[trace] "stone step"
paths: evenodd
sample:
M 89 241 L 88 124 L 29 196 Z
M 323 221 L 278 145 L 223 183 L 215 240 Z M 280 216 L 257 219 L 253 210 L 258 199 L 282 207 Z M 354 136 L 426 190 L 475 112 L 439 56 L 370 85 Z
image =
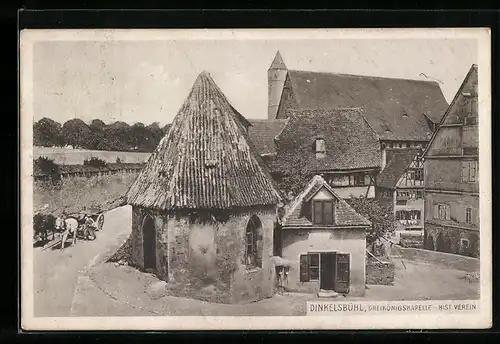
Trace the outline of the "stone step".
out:
M 339 296 L 340 295 L 336 292 L 332 290 L 320 290 L 317 294 L 318 298 L 335 298 Z

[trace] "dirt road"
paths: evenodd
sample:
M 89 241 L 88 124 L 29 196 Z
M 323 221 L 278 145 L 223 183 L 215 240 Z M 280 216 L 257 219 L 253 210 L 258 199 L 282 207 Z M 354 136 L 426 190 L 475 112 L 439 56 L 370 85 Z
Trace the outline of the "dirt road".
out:
M 57 250 L 49 249 L 43 251 L 39 248 L 34 248 L 34 317 L 48 317 L 69 316 L 79 272 L 98 254 L 107 250 L 109 246 L 119 240 L 123 240 L 131 232 L 131 209 L 128 205 L 111 211 L 105 214 L 105 221 L 102 231 L 97 232 L 97 239 L 93 241 L 77 241 L 76 246 L 72 246 L 60 251 L 58 246 Z

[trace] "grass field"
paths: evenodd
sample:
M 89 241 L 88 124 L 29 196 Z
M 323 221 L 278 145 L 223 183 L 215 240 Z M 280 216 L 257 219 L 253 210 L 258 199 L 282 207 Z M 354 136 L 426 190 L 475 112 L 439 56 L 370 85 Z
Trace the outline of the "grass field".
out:
M 43 147 L 35 146 L 33 149 L 33 159 L 36 159 L 41 156 L 51 159 L 57 164 L 62 165 L 74 165 L 83 164 L 84 160 L 89 159 L 92 157 L 97 157 L 109 163 L 115 163 L 118 157 L 124 163 L 141 163 L 146 162 L 151 153 L 131 152 L 106 151 L 71 149 L 59 147 Z
M 118 174 L 87 178 L 83 177 L 78 177 L 63 181 L 60 185 L 54 186 L 49 182 L 43 183 L 37 182 L 34 186 L 34 208 L 35 212 L 42 209 L 44 213 L 58 213 L 66 208 L 67 212 L 76 213 L 81 211 L 90 212 L 98 212 L 110 202 L 124 195 L 137 176 L 137 173 L 129 173 L 127 174 Z

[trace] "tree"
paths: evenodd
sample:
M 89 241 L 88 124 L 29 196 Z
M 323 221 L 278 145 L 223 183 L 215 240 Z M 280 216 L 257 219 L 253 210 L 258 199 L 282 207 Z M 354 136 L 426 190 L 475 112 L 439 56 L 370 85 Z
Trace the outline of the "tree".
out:
M 92 145 L 92 133 L 90 127 L 84 122 L 80 119 L 75 119 L 67 120 L 62 127 L 62 132 L 64 140 L 67 144 L 71 145 L 76 148 L 78 147 L 83 148 L 90 148 Z
M 109 150 L 107 146 L 108 142 L 105 136 L 105 132 L 106 125 L 102 120 L 98 119 L 94 119 L 91 123 L 90 125 L 91 135 L 91 140 L 90 146 L 91 149 L 102 150 Z
M 62 136 L 62 129 L 60 124 L 51 119 L 47 118 L 43 118 L 33 124 L 33 135 L 34 145 L 37 146 L 51 147 L 54 146 L 64 146 L 65 142 Z
M 161 129 L 158 122 L 154 122 L 147 127 L 147 128 L 150 132 L 153 138 L 154 142 L 154 146 L 152 150 L 150 151 L 153 151 L 158 145 L 161 140 L 165 135 L 164 131 Z
M 357 212 L 369 220 L 372 224 L 372 226 L 368 232 L 366 238 L 367 246 L 373 244 L 378 239 L 394 232 L 396 228 L 396 222 L 390 205 L 388 206 L 382 206 L 379 202 L 374 199 L 370 199 L 360 196 L 362 197 L 352 197 L 346 200 Z
M 117 121 L 105 127 L 104 131 L 104 135 L 106 140 L 106 144 L 107 150 L 124 151 L 129 151 L 133 149 L 128 143 L 131 130 L 130 126 L 126 122 Z

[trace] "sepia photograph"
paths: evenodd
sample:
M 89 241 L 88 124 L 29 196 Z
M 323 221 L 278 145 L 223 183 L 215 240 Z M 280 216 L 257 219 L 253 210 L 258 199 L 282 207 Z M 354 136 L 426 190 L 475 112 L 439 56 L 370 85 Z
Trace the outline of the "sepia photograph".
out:
M 21 122 L 21 251 L 22 327 L 26 330 L 321 329 L 391 329 L 486 328 L 491 326 L 491 70 L 489 29 L 199 30 L 23 30 L 20 37 Z

